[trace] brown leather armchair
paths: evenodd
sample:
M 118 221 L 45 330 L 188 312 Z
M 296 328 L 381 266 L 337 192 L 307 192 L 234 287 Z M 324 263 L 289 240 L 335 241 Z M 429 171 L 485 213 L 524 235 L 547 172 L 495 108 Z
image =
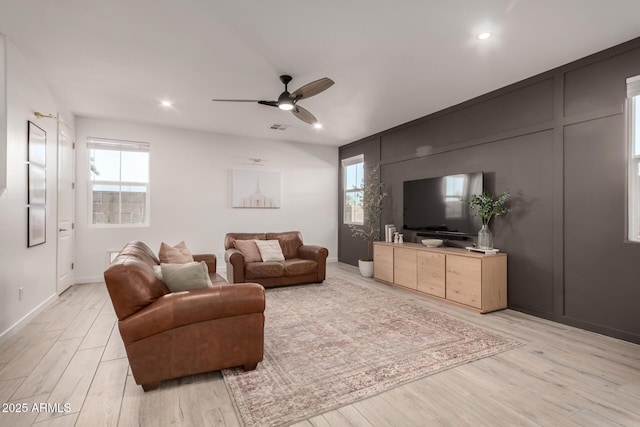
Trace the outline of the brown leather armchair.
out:
M 153 270 L 153 266 L 160 264 L 154 253 L 143 242 L 129 242 L 103 274 L 119 323 L 119 328 L 135 381 L 146 391 L 157 388 L 162 380 L 232 367 L 241 366 L 246 370 L 253 370 L 263 358 L 263 341 L 265 298 L 263 286 L 255 283 L 230 285 L 219 279 L 215 272 L 215 255 L 202 256 L 194 255 L 194 259 L 207 261 L 214 286 L 210 288 L 171 293 Z
M 275 233 L 228 233 L 225 237 L 225 259 L 227 270 L 227 281 L 231 283 L 256 282 L 266 287 L 323 282 L 326 276 L 326 260 L 328 256 L 328 250 L 324 247 L 313 245 L 304 245 L 300 231 L 291 231 Z M 244 256 L 241 251 L 235 248 L 234 240 L 252 240 L 254 239 L 267 240 L 278 240 L 284 256 L 285 260 L 281 262 L 245 262 Z

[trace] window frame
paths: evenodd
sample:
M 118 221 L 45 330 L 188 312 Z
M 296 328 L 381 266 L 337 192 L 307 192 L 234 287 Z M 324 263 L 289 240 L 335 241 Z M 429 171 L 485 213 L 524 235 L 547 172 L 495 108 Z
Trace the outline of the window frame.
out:
M 88 227 L 93 228 L 146 228 L 150 226 L 150 195 L 151 155 L 150 144 L 146 142 L 130 141 L 90 137 L 87 137 L 87 153 L 86 157 L 87 165 L 87 189 L 88 193 L 87 197 L 88 207 Z M 116 185 L 120 187 L 119 194 L 121 207 L 122 186 L 146 186 L 145 199 L 145 207 L 143 215 L 144 221 L 137 223 L 94 223 L 94 193 L 93 188 L 95 184 Z M 92 149 L 119 151 L 121 160 L 122 158 L 122 152 L 142 152 L 147 153 L 147 169 L 148 171 L 147 182 L 123 181 L 104 181 L 93 179 L 91 166 L 92 158 Z M 122 175 L 122 160 L 120 162 L 120 175 Z M 122 211 L 120 210 L 119 214 L 121 219 Z
M 364 216 L 362 221 L 348 221 L 345 212 L 347 204 L 347 196 L 350 194 L 360 194 L 360 199 L 364 193 L 364 154 L 360 154 L 355 156 L 344 159 L 341 161 L 342 171 L 342 200 L 343 204 L 342 209 L 343 216 L 342 223 L 345 225 L 364 225 Z M 363 176 L 361 180 L 361 187 L 347 189 L 347 168 L 355 166 L 361 164 L 362 164 Z
M 627 144 L 627 156 L 628 160 L 627 169 L 627 233 L 626 240 L 629 242 L 640 243 L 640 162 L 640 75 L 627 78 L 627 91 L 626 114 L 627 130 L 626 134 Z

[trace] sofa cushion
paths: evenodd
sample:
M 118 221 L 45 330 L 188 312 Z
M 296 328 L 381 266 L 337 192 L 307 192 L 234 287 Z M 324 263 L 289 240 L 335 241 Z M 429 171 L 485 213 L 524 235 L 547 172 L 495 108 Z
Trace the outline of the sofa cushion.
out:
M 261 255 L 255 240 L 235 240 L 233 243 L 236 248 L 241 251 L 244 257 L 244 262 L 257 262 L 262 261 Z
M 248 279 L 268 278 L 275 277 L 283 277 L 285 273 L 283 263 L 279 262 L 257 262 L 255 263 L 251 263 L 245 264 L 245 278 Z
M 233 248 L 235 248 L 234 243 L 235 240 L 266 240 L 266 233 L 227 233 L 225 237 L 224 246 L 226 250 Z
M 260 252 L 261 259 L 266 262 L 273 261 L 284 261 L 285 257 L 283 254 L 281 247 L 278 240 L 257 240 L 255 242 Z
M 266 240 L 278 240 L 285 258 L 289 259 L 298 257 L 298 250 L 303 244 L 302 234 L 298 231 L 291 231 L 287 232 L 266 233 Z
M 288 276 L 296 276 L 314 273 L 318 272 L 318 263 L 314 261 L 302 259 L 295 258 L 284 261 L 285 275 Z
M 165 263 L 161 264 L 161 268 L 162 280 L 171 292 L 177 292 L 186 291 L 194 289 L 204 288 L 213 286 L 209 276 L 208 268 L 205 261 L 179 264 L 171 264 Z
M 159 259 L 161 263 L 178 263 L 182 264 L 191 262 L 195 262 L 194 261 L 191 251 L 187 248 L 185 243 L 186 242 L 182 241 L 173 247 L 163 242 L 162 241 L 161 246 L 159 252 Z

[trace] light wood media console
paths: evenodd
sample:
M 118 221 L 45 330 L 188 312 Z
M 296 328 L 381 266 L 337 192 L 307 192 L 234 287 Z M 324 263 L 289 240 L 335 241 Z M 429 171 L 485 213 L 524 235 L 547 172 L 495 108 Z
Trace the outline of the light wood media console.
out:
M 444 247 L 440 248 L 431 248 L 415 243 L 404 243 L 400 244 L 380 242 L 374 242 L 374 278 L 383 282 L 404 287 L 438 298 L 456 303 L 483 313 L 507 308 L 507 256 L 503 253 L 491 255 L 469 252 L 464 249 Z

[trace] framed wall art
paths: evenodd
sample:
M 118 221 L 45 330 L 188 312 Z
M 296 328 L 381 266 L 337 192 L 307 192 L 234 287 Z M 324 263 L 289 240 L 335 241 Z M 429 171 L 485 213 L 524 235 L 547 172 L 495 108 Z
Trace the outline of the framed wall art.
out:
M 46 241 L 46 132 L 35 124 L 29 121 L 28 124 L 28 200 L 27 210 L 28 224 L 28 247 L 44 244 Z
M 281 208 L 281 176 L 279 172 L 256 171 L 246 170 L 232 170 L 232 207 L 237 208 Z

